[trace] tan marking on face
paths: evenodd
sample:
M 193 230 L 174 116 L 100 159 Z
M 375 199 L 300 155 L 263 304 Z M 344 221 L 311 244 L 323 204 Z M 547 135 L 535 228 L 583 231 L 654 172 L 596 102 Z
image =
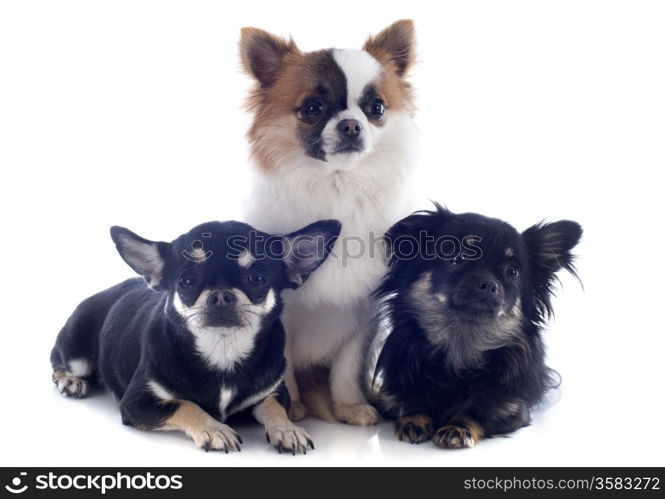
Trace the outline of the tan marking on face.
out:
M 521 299 L 519 296 L 511 308 L 509 312 L 511 316 L 522 319 L 521 318 L 522 313 L 521 306 Z
M 423 273 L 419 279 L 412 284 L 412 293 L 414 297 L 427 299 L 431 296 L 440 303 L 447 303 L 448 297 L 443 293 L 439 292 L 433 293 L 432 284 L 432 271 L 428 271 Z
M 401 111 L 405 110 L 412 113 L 415 109 L 411 87 L 408 82 L 396 75 L 392 69 L 386 68 L 384 63 L 384 70 L 378 83 L 377 88 L 379 95 L 385 102 L 388 109 L 389 114 L 390 110 L 397 111 Z M 391 118 L 387 115 L 387 119 Z
M 260 168 L 267 172 L 275 171 L 283 164 L 292 164 L 303 155 L 303 147 L 299 137 L 299 126 L 301 122 L 295 111 L 302 103 L 304 99 L 312 95 L 322 79 L 320 67 L 323 58 L 330 58 L 330 50 L 324 50 L 302 53 L 293 42 L 280 41 L 289 48 L 282 60 L 282 65 L 278 78 L 270 88 L 264 88 L 256 82 L 246 101 L 246 109 L 253 114 L 253 122 L 247 134 L 253 156 Z M 413 102 L 410 86 L 405 80 L 396 74 L 394 64 L 387 53 L 383 55 L 380 51 L 370 52 L 384 67 L 377 85 L 378 94 L 385 102 L 388 109 L 388 114 L 385 119 L 390 119 L 389 110 L 413 110 Z
M 515 253 L 514 249 L 509 247 L 505 249 L 505 255 L 508 257 L 513 257 Z
M 413 291 L 419 296 L 425 297 L 431 294 L 432 290 L 432 272 L 428 271 L 423 273 L 414 283 L 412 286 Z
M 249 268 L 253 263 L 254 262 L 254 258 L 251 253 L 247 250 L 246 250 L 241 253 L 241 254 L 238 259 L 238 263 L 241 267 L 245 268 Z
M 206 260 L 207 258 L 206 252 L 201 248 L 194 248 L 190 253 L 191 259 L 198 262 L 202 262 Z
M 320 75 L 316 69 L 322 58 L 329 57 L 329 53 L 324 50 L 303 54 L 296 48 L 284 56 L 282 69 L 278 78 L 272 88 L 264 89 L 257 85 L 251 93 L 246 104 L 247 109 L 254 114 L 254 119 L 247 136 L 250 142 L 253 155 L 262 169 L 272 171 L 279 168 L 281 163 L 288 163 L 302 155 L 302 145 L 298 136 L 298 128 L 300 121 L 294 111 L 308 96 L 312 95 L 319 82 Z
M 497 317 L 509 316 L 516 319 L 521 319 L 521 299 L 522 298 L 518 297 L 512 306 L 507 310 L 500 309 L 497 314 Z
M 468 244 L 469 245 L 475 245 L 479 243 L 479 239 L 477 237 L 469 236 L 465 238 L 464 237 L 464 242 Z

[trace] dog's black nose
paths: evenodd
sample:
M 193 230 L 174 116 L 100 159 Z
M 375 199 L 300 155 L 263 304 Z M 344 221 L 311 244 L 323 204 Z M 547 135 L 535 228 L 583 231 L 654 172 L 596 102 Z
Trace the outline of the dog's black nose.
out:
M 236 296 L 232 292 L 225 290 L 218 290 L 210 293 L 207 300 L 208 305 L 212 306 L 225 307 L 232 305 L 236 302 Z
M 486 294 L 496 295 L 498 292 L 498 283 L 493 280 L 485 279 L 487 280 L 479 280 L 477 284 L 478 289 L 483 293 Z
M 338 122 L 337 129 L 339 134 L 346 138 L 353 139 L 359 137 L 362 127 L 361 123 L 357 120 L 353 119 L 345 119 Z

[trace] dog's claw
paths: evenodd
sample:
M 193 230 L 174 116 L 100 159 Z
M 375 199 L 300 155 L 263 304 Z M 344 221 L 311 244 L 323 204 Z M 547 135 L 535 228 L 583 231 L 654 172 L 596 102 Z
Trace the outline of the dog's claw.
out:
M 405 441 L 414 444 L 419 444 L 430 439 L 433 433 L 431 418 L 424 415 L 414 415 L 400 418 L 395 427 L 395 434 L 399 441 Z
M 314 449 L 314 445 L 311 439 L 304 429 L 293 425 L 286 425 L 284 426 L 267 426 L 266 431 L 267 440 L 280 454 L 288 453 L 294 456 L 300 454 L 307 454 L 307 445 Z
M 211 420 L 206 426 L 194 432 L 191 436 L 198 447 L 206 452 L 213 451 L 224 451 L 227 455 L 231 451 L 240 451 L 240 444 L 237 438 L 237 433 L 233 431 L 230 427 L 217 421 Z

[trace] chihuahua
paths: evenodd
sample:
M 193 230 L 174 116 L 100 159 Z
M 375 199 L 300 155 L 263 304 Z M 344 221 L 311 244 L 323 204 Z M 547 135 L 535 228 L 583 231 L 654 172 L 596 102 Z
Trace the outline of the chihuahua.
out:
M 392 223 L 408 212 L 405 190 L 415 148 L 415 136 L 413 92 L 407 78 L 415 57 L 414 26 L 411 20 L 400 20 L 367 40 L 362 49 L 327 49 L 304 53 L 293 42 L 255 28 L 244 28 L 241 33 L 240 50 L 243 67 L 255 82 L 247 106 L 253 117 L 248 135 L 256 176 L 247 219 L 263 231 L 284 233 L 321 218 L 335 218 L 343 222 L 342 234 L 333 255 L 301 290 L 286 295 L 283 319 L 287 334 L 286 353 L 288 363 L 285 381 L 292 398 L 292 415 L 296 420 L 304 416 L 306 406 L 319 418 L 359 425 L 375 425 L 378 413 L 367 402 L 362 381 L 367 349 L 374 332 L 371 324 L 376 305 L 370 298 L 386 271 L 382 236 Z M 321 366 L 329 372 L 321 392 L 326 394 L 325 403 L 302 403 L 298 379 L 307 387 L 307 374 Z M 355 247 L 341 246 L 352 241 Z
M 385 318 L 391 329 L 379 356 L 375 372 L 381 408 L 389 418 L 395 420 L 398 439 L 416 443 L 432 439 L 437 446 L 444 448 L 472 448 L 481 438 L 510 433 L 530 423 L 530 411 L 554 384 L 555 374 L 545 364 L 545 350 L 540 330 L 552 311 L 551 298 L 557 272 L 563 269 L 575 274 L 573 249 L 581 238 L 582 228 L 572 220 L 537 224 L 521 233 L 505 222 L 475 214 L 454 214 L 438 205 L 436 211 L 418 212 L 395 224 L 386 235 L 391 253 L 390 271 L 378 292 L 383 299 Z
M 208 450 L 240 450 L 241 438 L 225 421 L 230 415 L 248 410 L 264 425 L 268 442 L 281 452 L 304 453 L 314 446 L 308 434 L 288 420 L 289 397 L 284 385 L 284 331 L 279 319 L 282 308 L 282 290 L 299 287 L 326 258 L 340 231 L 340 223 L 326 219 L 285 236 L 270 236 L 240 222 L 211 222 L 200 225 L 170 243 L 147 240 L 124 228 L 113 227 L 110 234 L 121 256 L 130 267 L 144 278 L 130 279 L 88 298 L 79 305 L 59 334 L 51 355 L 54 382 L 63 395 L 85 398 L 92 382 L 109 389 L 118 400 L 123 423 L 145 430 L 179 430 L 186 433 L 198 447 Z

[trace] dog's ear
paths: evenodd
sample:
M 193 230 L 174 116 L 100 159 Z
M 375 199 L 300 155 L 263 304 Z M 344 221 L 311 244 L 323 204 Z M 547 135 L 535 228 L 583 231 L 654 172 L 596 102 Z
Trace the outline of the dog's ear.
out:
M 312 272 L 316 270 L 325 260 L 329 256 L 341 230 L 341 223 L 336 220 L 325 220 L 316 222 L 283 237 L 284 245 L 283 260 L 287 268 L 287 274 L 291 287 L 295 289 L 303 284 Z
M 415 30 L 413 21 L 409 19 L 398 20 L 375 36 L 369 38 L 366 42 L 363 49 L 385 64 L 392 64 L 397 75 L 403 77 L 407 72 L 413 63 L 415 58 Z
M 529 269 L 535 294 L 535 305 L 541 317 L 553 314 L 550 299 L 557 272 L 563 269 L 577 277 L 572 250 L 580 241 L 583 231 L 581 226 L 576 222 L 564 220 L 551 223 L 539 223 L 529 228 L 522 233 L 529 257 Z
M 431 211 L 427 210 L 418 211 L 394 224 L 393 226 L 389 228 L 384 237 L 387 247 L 387 254 L 392 264 L 401 259 L 411 259 L 410 255 L 414 252 L 418 252 L 422 245 L 427 243 L 422 237 L 433 230 L 434 226 L 439 226 L 447 220 L 452 214 L 449 210 L 435 202 L 435 210 Z
M 170 248 L 170 244 L 165 242 L 155 242 L 143 238 L 123 227 L 113 226 L 110 230 L 111 236 L 115 244 L 118 251 L 125 262 L 136 272 L 144 278 L 150 288 L 161 291 L 165 289 L 164 284 L 164 272 L 166 264 L 166 257 Z
M 257 80 L 262 88 L 269 88 L 275 83 L 282 68 L 285 56 L 290 53 L 299 53 L 298 49 L 293 40 L 286 40 L 256 28 L 246 27 L 241 30 L 239 46 L 241 60 L 245 71 Z

